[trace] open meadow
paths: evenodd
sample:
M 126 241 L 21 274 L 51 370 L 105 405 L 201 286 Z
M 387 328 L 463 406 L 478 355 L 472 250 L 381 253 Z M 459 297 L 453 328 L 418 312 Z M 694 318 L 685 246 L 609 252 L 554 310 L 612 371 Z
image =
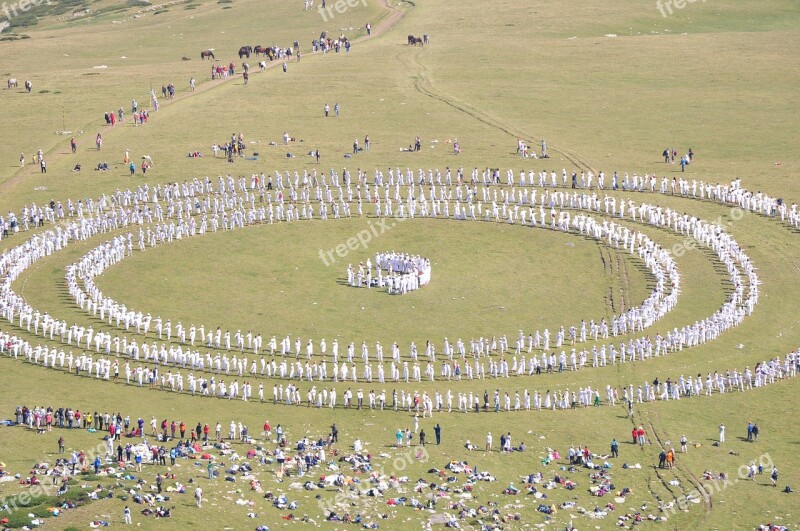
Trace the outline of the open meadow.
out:
M 0 528 L 78 529 L 125 526 L 124 511 L 143 529 L 443 529 L 800 529 L 799 385 L 800 168 L 800 5 L 792 0 L 615 2 L 327 0 L 181 0 L 158 4 L 137 0 L 19 0 L 0 5 L 0 372 L 0 483 Z M 107 422 L 118 415 L 123 435 L 115 442 Z M 71 430 L 55 416 L 82 413 Z M 151 462 L 151 446 L 164 448 L 165 463 Z M 388 276 L 407 287 L 387 290 Z

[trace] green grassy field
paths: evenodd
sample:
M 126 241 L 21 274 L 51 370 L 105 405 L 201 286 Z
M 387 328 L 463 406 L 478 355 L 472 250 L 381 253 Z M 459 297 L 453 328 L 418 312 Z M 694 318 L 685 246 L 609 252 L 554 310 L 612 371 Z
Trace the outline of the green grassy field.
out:
M 401 224 L 381 236 L 372 247 L 355 252 L 326 268 L 317 251 L 349 237 L 369 224 L 363 220 L 329 223 L 321 229 L 315 224 L 263 226 L 233 238 L 221 233 L 182 242 L 181 249 L 158 248 L 152 253 L 142 253 L 102 277 L 101 290 L 123 285 L 123 291 L 114 291 L 133 308 L 147 308 L 149 301 L 162 300 L 163 306 L 148 311 L 188 322 L 197 319 L 209 326 L 258 331 L 264 336 L 293 334 L 307 337 L 391 342 L 400 338 L 412 338 L 422 345 L 427 338 L 492 336 L 502 331 L 511 336 L 524 325 L 556 329 L 577 315 L 589 320 L 607 316 L 614 296 L 590 300 L 583 295 L 596 289 L 601 278 L 607 282 L 607 291 L 616 295 L 618 309 L 640 303 L 646 296 L 644 275 L 634 268 L 637 262 L 614 250 L 604 266 L 608 250 L 594 241 L 542 231 L 527 235 L 522 227 L 509 227 L 504 245 L 497 244 L 498 229 L 487 224 L 477 227 L 462 223 L 440 229 L 435 222 Z M 424 289 L 398 301 L 383 290 L 354 289 L 346 285 L 345 267 L 374 258 L 374 253 L 394 249 L 437 258 L 432 265 L 436 280 Z M 631 273 L 627 286 L 617 268 L 618 258 Z M 572 288 L 553 290 L 543 279 L 562 285 L 568 282 Z M 187 312 L 189 305 L 207 309 L 203 315 Z M 130 281 L 143 272 L 151 282 Z M 229 309 L 223 317 L 214 309 L 221 304 Z M 583 264 L 578 272 L 563 264 Z M 182 264 L 177 271 L 169 265 L 176 262 Z M 159 297 L 159 293 L 171 293 L 169 298 Z M 167 252 L 171 258 L 157 256 Z
M 663 15 L 655 2 L 464 2 L 457 4 L 366 0 L 327 17 L 296 2 L 237 0 L 176 2 L 160 5 L 104 0 L 35 6 L 0 34 L 0 74 L 19 79 L 20 88 L 0 91 L 4 122 L 0 132 L 0 212 L 21 214 L 23 205 L 91 198 L 141 186 L 265 173 L 366 171 L 437 169 L 505 169 L 650 174 L 718 184 L 741 178 L 744 187 L 795 202 L 800 196 L 796 107 L 800 8 L 788 0 L 690 2 Z M 120 527 L 126 503 L 140 527 L 203 526 L 211 529 L 356 528 L 341 522 L 324 522 L 324 507 L 360 515 L 384 529 L 441 528 L 440 516 L 483 507 L 484 513 L 459 519 L 463 528 L 610 528 L 751 529 L 768 522 L 794 529 L 800 525 L 795 496 L 769 487 L 769 469 L 753 481 L 741 479 L 741 467 L 755 460 L 780 469 L 779 487 L 800 485 L 793 420 L 799 392 L 793 378 L 753 391 L 637 405 L 631 420 L 624 405 L 532 412 L 443 413 L 419 420 L 431 442 L 435 422 L 442 427 L 442 445 L 393 449 L 395 431 L 414 426 L 414 412 L 272 405 L 273 379 L 248 374 L 238 378 L 264 387 L 267 402 L 211 399 L 98 379 L 43 367 L 1 356 L 0 418 L 12 418 L 16 405 L 51 406 L 187 422 L 248 425 L 255 444 L 234 443 L 235 451 L 276 449 L 260 432 L 265 419 L 284 427 L 290 439 L 326 437 L 333 422 L 339 427 L 338 457 L 349 454 L 356 438 L 366 443 L 375 470 L 410 480 L 380 497 L 355 496 L 356 488 L 308 490 L 292 486 L 333 472 L 325 465 L 302 477 L 277 478 L 275 464 L 248 460 L 264 492 L 286 495 L 298 508 L 278 509 L 245 479 L 223 480 L 231 458 L 211 448 L 222 477 L 209 482 L 203 465 L 182 458 L 172 467 L 145 465 L 145 492 L 167 470 L 189 489 L 164 503 L 174 513 L 169 520 L 143 516 L 127 494 L 136 481 L 88 474 L 70 485 L 71 500 L 101 484 L 115 499 L 92 501 L 42 522 L 44 529 L 82 528 L 99 519 Z M 365 205 L 365 218 L 262 225 L 214 233 L 134 253 L 96 279 L 103 293 L 134 308 L 178 322 L 260 332 L 265 336 L 340 339 L 340 357 L 350 341 L 385 345 L 433 342 L 505 335 L 513 342 L 517 333 L 607 318 L 641 302 L 653 288 L 653 278 L 638 259 L 589 238 L 514 225 L 415 219 L 398 225 L 329 266 L 319 256 L 375 222 L 373 205 Z M 502 393 L 555 391 L 615 387 L 737 369 L 796 350 L 800 340 L 796 308 L 800 247 L 798 232 L 775 220 L 714 203 L 666 195 L 608 191 L 617 198 L 655 204 L 724 224 L 758 268 L 760 303 L 744 323 L 706 344 L 641 362 L 541 375 L 455 382 L 301 382 L 302 400 L 312 385 L 346 391 Z M 11 284 L 30 305 L 60 319 L 142 342 L 134 330 L 117 329 L 79 309 L 68 295 L 64 268 L 117 233 L 92 237 L 36 262 Z M 624 338 L 662 334 L 712 315 L 732 292 L 726 269 L 708 248 L 699 247 L 674 257 L 682 278 L 677 307 L 651 328 Z M 390 249 L 427 256 L 433 264 L 432 282 L 424 290 L 400 297 L 343 286 L 346 267 Z M 99 433 L 59 429 L 43 434 L 21 427 L 0 427 L 0 461 L 5 472 L 27 476 L 35 463 L 55 461 L 59 434 L 69 450 L 92 450 L 103 442 Z M 241 45 L 289 45 L 301 42 L 302 61 L 274 62 L 261 73 L 251 57 L 252 77 L 213 81 L 199 51 L 213 49 L 219 64 L 242 63 L 236 53 Z M 564 455 L 571 444 L 605 455 L 612 437 L 620 440 L 620 456 L 609 470 L 615 491 L 603 497 L 590 496 L 589 469 L 568 470 Z M 0 483 L 0 517 L 16 528 L 45 513 L 57 501 L 14 481 Z M 463 498 L 464 473 L 449 483 L 427 471 L 461 459 L 496 477 L 497 482 L 479 482 Z M 146 126 L 135 127 L 128 117 L 132 98 L 148 109 L 151 91 L 174 82 L 177 98 L 161 102 Z M 575 481 L 576 489 L 544 489 L 546 500 L 527 495 L 520 477 L 539 472 Z M 256 160 L 213 158 L 210 146 L 228 139 L 240 131 Z M 354 41 L 350 52 L 310 54 L 310 44 L 322 31 Z M 385 500 L 399 495 L 427 502 L 430 482 L 448 486 L 433 510 L 388 505 Z M 677 446 L 682 434 L 691 442 L 672 470 L 654 468 L 662 447 Z M 482 452 L 489 430 L 497 448 L 501 432 L 528 446 L 526 453 Z M 80 355 L 83 349 L 42 338 L 3 319 L 0 330 Z M 684 240 L 671 231 L 626 222 L 667 249 Z M 518 137 L 535 147 L 546 138 L 551 158 L 521 160 L 515 152 Z M 697 154 L 685 173 L 659 156 L 666 147 Z M 701 487 L 711 495 L 687 510 L 659 510 Z M 148 154 L 155 163 L 146 176 L 130 176 L 123 158 L 127 149 L 135 163 Z M 125 122 L 107 128 L 102 113 L 123 107 Z M 650 442 L 642 447 L 630 443 L 630 430 L 644 425 Z M 617 520 L 636 512 L 668 517 L 666 522 Z M 367 135 L 373 147 L 348 158 L 353 140 Z M 0 241 L 4 251 L 42 229 L 33 229 Z M 430 46 L 408 47 L 407 34 L 430 34 Z M 744 440 L 748 420 L 761 426 L 758 443 Z M 196 508 L 191 494 L 198 483 L 206 493 L 203 509 Z M 38 148 L 46 154 L 47 174 L 31 163 Z M 703 481 L 704 471 L 725 472 L 730 481 Z M 576 503 L 547 516 L 537 506 Z M 341 116 L 324 118 L 323 107 L 340 103 Z M 542 463 L 549 447 L 562 453 L 556 463 Z M 421 152 L 403 152 L 417 135 L 423 140 Z M 721 422 L 727 427 L 727 443 L 715 447 Z M 522 489 L 517 496 L 502 493 L 511 482 Z M 92 170 L 101 160 L 112 166 L 106 173 Z M 623 487 L 632 491 L 622 503 L 614 500 Z M 602 519 L 588 516 L 595 508 L 608 512 Z M 98 132 L 104 140 L 101 152 L 93 144 Z M 297 139 L 284 147 L 284 132 Z M 320 149 L 320 164 L 307 153 Z M 482 450 L 466 451 L 467 439 Z M 464 151 L 451 153 L 456 138 Z

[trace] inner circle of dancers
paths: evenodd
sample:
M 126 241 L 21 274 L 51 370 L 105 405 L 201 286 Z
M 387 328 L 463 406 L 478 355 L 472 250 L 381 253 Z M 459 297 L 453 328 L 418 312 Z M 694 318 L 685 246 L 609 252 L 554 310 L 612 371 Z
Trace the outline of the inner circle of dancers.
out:
M 365 262 L 360 262 L 357 269 L 351 264 L 348 265 L 347 272 L 348 285 L 353 287 L 380 288 L 387 288 L 388 294 L 404 294 L 421 288 L 427 285 L 431 278 L 431 264 L 429 259 L 416 255 L 393 252 L 376 253 L 374 266 L 370 258 Z M 373 276 L 373 267 L 376 272 Z

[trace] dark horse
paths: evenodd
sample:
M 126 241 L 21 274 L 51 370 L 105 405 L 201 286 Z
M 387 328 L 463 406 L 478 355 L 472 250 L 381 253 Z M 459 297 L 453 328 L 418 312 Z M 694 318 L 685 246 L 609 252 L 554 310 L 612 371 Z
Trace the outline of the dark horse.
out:
M 253 52 L 257 57 L 261 54 L 266 54 L 266 52 L 267 48 L 260 45 L 257 45 L 253 47 Z
M 208 58 L 215 60 L 215 56 L 211 50 L 206 50 L 201 52 L 201 60 Z
M 238 53 L 240 58 L 245 57 L 249 58 L 252 52 L 252 47 L 250 46 L 242 46 L 239 51 Z
M 417 45 L 423 46 L 423 39 L 419 37 L 415 37 L 414 35 L 408 35 L 408 45 Z

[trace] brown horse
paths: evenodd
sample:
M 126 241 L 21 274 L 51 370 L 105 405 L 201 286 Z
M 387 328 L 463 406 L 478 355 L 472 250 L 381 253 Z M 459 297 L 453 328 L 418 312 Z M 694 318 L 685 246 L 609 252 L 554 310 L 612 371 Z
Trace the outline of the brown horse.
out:
M 423 39 L 419 37 L 415 37 L 414 35 L 408 35 L 408 44 L 409 46 L 414 45 L 418 45 L 423 46 Z
M 257 45 L 253 47 L 253 52 L 257 57 L 261 54 L 266 54 L 266 52 L 267 48 L 260 45 Z
M 212 50 L 206 50 L 201 52 L 201 60 L 206 60 L 204 59 L 208 58 L 212 60 L 216 60 Z

